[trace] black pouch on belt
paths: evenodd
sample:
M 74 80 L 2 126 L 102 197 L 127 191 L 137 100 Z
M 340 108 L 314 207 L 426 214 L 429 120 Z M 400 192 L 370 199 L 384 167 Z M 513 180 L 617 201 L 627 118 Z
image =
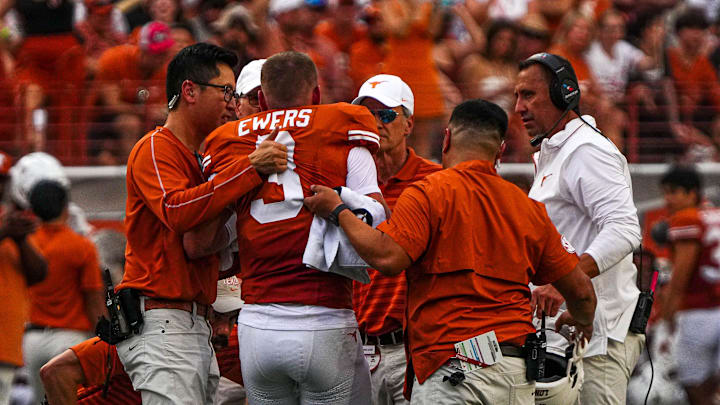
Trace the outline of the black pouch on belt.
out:
M 544 377 L 545 373 L 545 366 L 546 350 L 547 344 L 544 329 L 544 315 L 542 329 L 539 332 L 528 334 L 523 348 L 525 356 L 526 370 L 526 377 L 528 381 L 536 381 Z

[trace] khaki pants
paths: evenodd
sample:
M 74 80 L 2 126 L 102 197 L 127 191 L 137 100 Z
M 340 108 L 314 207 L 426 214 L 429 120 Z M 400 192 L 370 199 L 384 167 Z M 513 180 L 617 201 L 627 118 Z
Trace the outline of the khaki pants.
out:
M 12 387 L 12 383 L 14 378 L 15 366 L 4 364 L 0 364 L 0 405 L 7 405 L 9 404 Z
M 579 399 L 579 404 L 586 405 L 626 405 L 626 400 L 628 383 L 633 370 L 645 345 L 645 336 L 629 332 L 624 342 L 620 342 L 610 339 L 608 343 L 607 354 L 594 356 L 583 359 L 584 373 L 585 373 L 584 382 Z
M 406 367 L 407 366 L 404 343 L 397 344 L 377 346 L 380 356 L 380 362 L 375 370 L 371 372 L 372 398 L 372 405 L 383 405 L 408 404 L 403 395 L 403 391 Z
M 492 366 L 465 373 L 465 379 L 459 384 L 454 386 L 448 381 L 443 381 L 443 377 L 450 375 L 459 370 L 453 366 L 455 360 L 451 360 L 435 372 L 421 385 L 415 377 L 412 393 L 411 405 L 448 405 L 465 404 L 488 405 L 534 405 L 534 397 L 535 383 L 526 381 L 525 372 L 525 359 L 513 357 L 505 357 L 501 362 Z

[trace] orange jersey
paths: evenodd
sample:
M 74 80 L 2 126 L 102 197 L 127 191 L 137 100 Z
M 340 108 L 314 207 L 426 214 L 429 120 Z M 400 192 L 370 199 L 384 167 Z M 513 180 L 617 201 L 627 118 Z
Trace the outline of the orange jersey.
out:
M 94 330 L 96 320 L 88 320 L 83 293 L 90 291 L 101 291 L 103 286 L 97 252 L 93 243 L 88 239 L 78 234 L 65 224 L 42 224 L 31 237 L 35 244 L 46 259 L 48 270 L 46 278 L 41 282 L 29 288 L 31 306 L 30 315 L 30 323 L 42 326 L 89 331 Z
M 14 241 L 10 238 L 5 238 L 0 243 L 0 302 L 5 304 L 0 314 L 0 323 L 2 331 L 0 333 L 0 363 L 5 363 L 17 366 L 23 366 L 22 341 L 26 320 L 28 315 L 28 304 L 26 280 L 21 267 L 19 251 Z
M 720 209 L 716 208 L 701 209 L 695 208 L 689 208 L 676 213 L 671 217 L 668 235 L 671 242 L 675 242 L 687 240 L 698 241 L 701 245 L 701 253 L 686 289 L 681 309 L 711 308 L 720 306 Z
M 151 103 L 162 103 L 166 100 L 165 89 L 166 68 L 167 63 L 157 66 L 154 71 L 147 73 L 142 71 L 140 67 L 141 50 L 135 45 L 126 44 L 110 48 L 103 52 L 99 59 L 95 80 L 100 84 L 104 82 L 118 84 L 121 90 L 121 98 L 124 102 L 135 104 L 142 102 Z M 138 100 L 138 91 L 141 87 L 149 91 L 147 100 Z
M 522 345 L 527 334 L 535 331 L 531 319 L 529 282 L 539 285 L 553 282 L 572 271 L 579 259 L 563 247 L 562 239 L 547 215 L 544 205 L 529 199 L 520 189 L 499 177 L 490 161 L 470 161 L 430 175 L 408 187 L 400 197 L 390 219 L 377 227 L 404 249 L 414 263 L 406 271 L 408 283 L 407 324 L 409 359 L 407 381 L 412 382 L 413 369 L 421 384 L 445 362 L 455 355 L 454 344 L 477 335 L 493 330 L 501 343 Z
M 407 287 L 407 280 L 404 272 L 394 276 L 386 276 L 373 269 L 369 269 L 370 283 L 364 284 L 357 282 L 353 282 L 353 304 L 359 326 L 359 330 L 364 333 L 375 336 L 390 332 L 403 328 L 406 303 Z M 393 209 L 401 193 L 411 184 L 434 172 L 441 170 L 441 166 L 417 155 L 410 147 L 406 161 L 398 173 L 380 187 L 384 198 L 389 208 Z
M 336 308 L 352 308 L 351 283 L 349 279 L 334 274 L 306 268 L 301 262 L 314 215 L 303 206 L 303 198 L 310 195 L 310 185 L 317 184 L 332 187 L 345 185 L 347 173 L 347 156 L 354 146 L 367 147 L 373 153 L 378 149 L 379 139 L 374 118 L 365 107 L 342 103 L 338 104 L 306 106 L 291 109 L 265 111 L 220 127 L 208 137 L 205 159 L 207 174 L 216 173 L 239 156 L 247 156 L 275 128 L 283 128 L 275 140 L 288 146 L 288 170 L 278 175 L 272 175 L 256 194 L 244 199 L 238 206 L 237 233 L 241 270 L 239 277 L 243 280 L 242 296 L 246 303 L 298 303 Z
M 208 182 L 204 180 L 197 157 L 166 128 L 159 127 L 139 140 L 129 155 L 126 178 L 127 194 L 125 223 L 127 231 L 126 263 L 124 277 L 117 289 L 132 288 L 140 290 L 142 294 L 153 297 L 210 304 L 215 301 L 218 276 L 218 258 L 214 255 L 192 260 L 187 258 L 183 249 L 182 234 L 197 226 L 214 218 L 226 207 L 261 183 L 261 179 L 245 155 L 235 157 L 225 165 L 225 169 Z
M 707 56 L 701 55 L 695 58 L 691 63 L 687 63 L 681 55 L 680 49 L 675 48 L 667 49 L 667 74 L 672 77 L 677 93 L 679 99 L 688 99 L 684 103 L 686 107 L 695 107 L 705 101 L 709 102 L 716 110 L 720 110 L 720 85 L 717 80 L 717 75 L 715 69 Z

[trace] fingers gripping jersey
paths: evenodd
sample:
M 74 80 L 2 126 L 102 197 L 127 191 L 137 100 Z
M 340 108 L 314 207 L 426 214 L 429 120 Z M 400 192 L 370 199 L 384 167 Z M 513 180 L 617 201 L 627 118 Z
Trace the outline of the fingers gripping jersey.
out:
M 237 234 L 240 251 L 249 253 L 241 255 L 241 277 L 243 281 L 243 298 L 246 303 L 297 303 L 335 308 L 351 308 L 351 281 L 336 275 L 308 269 L 301 263 L 313 216 L 303 205 L 303 198 L 310 195 L 310 185 L 317 184 L 332 187 L 345 185 L 348 170 L 347 163 L 349 151 L 354 147 L 361 146 L 375 153 L 379 145 L 375 119 L 364 107 L 341 103 L 262 112 L 220 127 L 208 137 L 204 165 L 205 176 L 209 176 L 220 171 L 237 157 L 251 154 L 273 129 L 280 128 L 276 141 L 288 147 L 288 169 L 282 173 L 269 176 L 267 181 L 258 188 L 256 193 L 245 198 L 238 204 Z
M 716 208 L 699 209 L 695 208 L 690 208 L 678 212 L 672 216 L 670 221 L 669 238 L 672 242 L 687 240 L 695 240 L 701 244 L 701 253 L 688 285 L 682 305 L 683 309 L 716 307 L 720 305 L 720 209 Z

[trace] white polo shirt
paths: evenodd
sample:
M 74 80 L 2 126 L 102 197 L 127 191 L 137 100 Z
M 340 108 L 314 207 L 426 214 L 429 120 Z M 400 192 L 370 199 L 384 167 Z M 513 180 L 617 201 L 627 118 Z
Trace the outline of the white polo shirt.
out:
M 632 251 L 639 246 L 641 239 L 640 227 L 633 199 L 631 178 L 626 160 L 613 143 L 576 118 L 567 123 L 565 128 L 542 142 L 540 151 L 533 156 L 536 169 L 534 181 L 529 194 L 530 198 L 545 204 L 548 215 L 560 233 L 568 239 L 579 255 L 587 253 L 597 262 L 600 274 L 592 280 L 598 301 L 595 316 L 593 336 L 584 357 L 607 353 L 607 338 L 623 342 L 626 336 L 639 293 L 636 283 L 637 271 L 632 261 Z M 548 346 L 564 347 L 564 339 L 553 333 L 548 333 Z M 594 126 L 596 122 L 592 116 L 584 115 L 584 119 Z

